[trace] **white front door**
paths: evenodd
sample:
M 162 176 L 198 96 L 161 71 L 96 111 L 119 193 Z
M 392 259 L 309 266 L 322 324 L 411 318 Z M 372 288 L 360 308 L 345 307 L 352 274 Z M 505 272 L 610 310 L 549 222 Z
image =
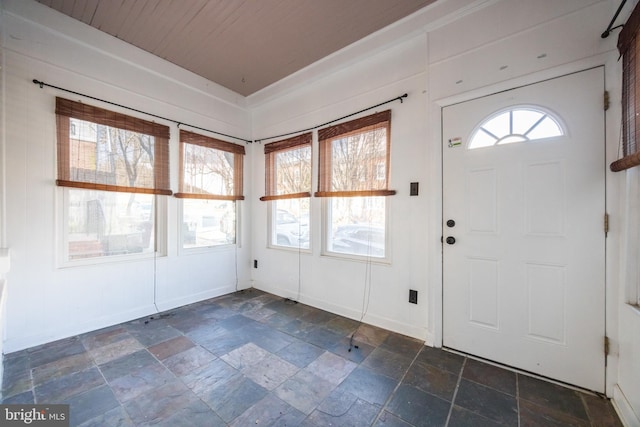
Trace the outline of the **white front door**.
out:
M 603 345 L 605 330 L 605 235 L 604 230 L 605 198 L 603 66 L 442 108 L 443 111 L 443 345 L 447 347 L 591 390 L 604 392 L 605 359 Z M 478 148 L 471 147 L 473 134 Z

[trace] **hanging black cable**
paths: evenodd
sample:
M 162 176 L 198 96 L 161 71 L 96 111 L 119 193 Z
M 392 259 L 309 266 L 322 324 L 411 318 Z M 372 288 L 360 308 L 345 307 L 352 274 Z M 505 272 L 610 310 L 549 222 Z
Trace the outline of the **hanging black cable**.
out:
M 242 141 L 248 143 L 252 143 L 253 141 L 219 132 L 181 122 L 130 107 L 113 102 L 88 95 L 52 85 L 33 78 L 32 83 L 39 85 L 41 89 L 45 86 L 49 87 L 69 93 L 105 103 L 136 112 L 167 121 L 176 123 L 178 126 L 183 125 L 196 129 L 208 132 L 222 136 Z
M 324 123 L 302 130 L 300 130 L 274 136 L 266 137 L 259 139 L 255 139 L 254 142 L 261 142 L 267 140 L 279 138 L 296 134 L 305 133 L 336 122 L 353 116 L 376 108 L 383 105 L 399 100 L 403 104 L 403 99 L 408 97 L 407 92 L 405 94 L 364 109 L 358 111 Z
M 607 28 L 601 35 L 601 38 L 607 38 L 612 30 L 618 28 L 623 27 L 623 25 L 619 25 L 615 27 L 612 27 L 614 23 L 626 2 L 626 0 L 622 0 L 622 1 L 614 15 Z

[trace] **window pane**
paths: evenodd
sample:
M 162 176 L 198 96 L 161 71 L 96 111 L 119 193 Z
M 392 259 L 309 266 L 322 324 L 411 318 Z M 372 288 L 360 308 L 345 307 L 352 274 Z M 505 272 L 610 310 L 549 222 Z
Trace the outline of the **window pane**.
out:
M 356 191 L 385 189 L 387 184 L 385 179 L 377 179 L 378 170 L 376 165 L 380 164 L 385 165 L 387 157 L 387 142 L 386 127 L 379 127 L 375 129 L 358 133 L 338 139 L 332 140 L 331 175 L 332 179 L 331 186 L 331 191 Z
M 276 191 L 277 195 L 298 193 L 311 191 L 311 147 L 308 145 L 298 148 L 284 151 L 280 151 L 275 154 L 275 167 Z
M 229 244 L 234 244 L 236 240 L 236 218 L 235 201 L 230 201 L 191 199 L 182 199 L 183 213 L 183 221 L 181 230 L 182 248 L 189 248 L 206 247 Z
M 272 234 L 271 241 L 272 245 L 305 249 L 309 249 L 309 220 L 310 198 L 301 198 L 299 199 L 294 199 L 276 200 L 272 202 L 273 213 L 272 214 Z
M 548 138 L 563 135 L 562 131 L 559 125 L 550 117 L 547 117 L 535 127 L 533 129 L 527 136 L 532 140 L 539 139 Z
M 386 210 L 385 205 L 386 197 L 349 197 L 347 198 L 332 198 L 327 200 L 329 211 L 329 235 L 327 241 L 327 250 L 331 252 L 385 258 L 385 222 Z
M 183 185 L 183 191 L 189 193 L 204 194 L 227 195 L 234 195 L 234 153 L 193 144 L 183 144 L 184 148 Z
M 86 182 L 129 187 L 148 188 L 154 188 L 154 164 L 155 138 L 149 135 L 76 119 L 70 119 L 69 141 L 70 169 L 70 179 L 74 181 Z
M 153 253 L 155 248 L 154 235 L 155 219 L 154 196 L 150 194 L 106 192 L 86 190 L 67 189 L 65 200 L 67 204 L 67 236 L 69 260 L 96 257 L 141 253 Z

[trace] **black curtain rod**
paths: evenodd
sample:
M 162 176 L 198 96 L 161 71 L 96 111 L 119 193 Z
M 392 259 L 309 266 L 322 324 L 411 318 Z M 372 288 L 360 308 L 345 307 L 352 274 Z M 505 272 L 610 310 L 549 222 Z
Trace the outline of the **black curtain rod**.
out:
M 248 143 L 252 143 L 253 141 L 219 132 L 196 126 L 170 119 L 165 117 L 150 113 L 130 107 L 120 104 L 102 99 L 56 86 L 34 79 L 33 78 L 32 83 L 39 85 L 41 89 L 45 86 L 49 87 L 69 93 L 105 103 L 133 111 L 163 120 L 176 123 L 178 126 L 183 125 L 196 129 L 238 140 Z
M 618 8 L 608 26 L 606 30 L 601 34 L 601 38 L 607 38 L 612 30 L 618 28 L 622 27 L 624 25 L 619 25 L 615 27 L 612 27 L 614 23 L 626 2 L 626 0 L 622 0 L 621 3 Z
M 364 109 L 358 111 L 341 117 L 319 125 L 309 128 L 301 130 L 264 138 L 254 140 L 254 142 L 261 142 L 266 140 L 280 138 L 296 134 L 300 134 L 306 132 L 314 130 L 319 128 L 336 122 L 370 110 L 378 107 L 398 100 L 403 104 L 403 99 L 409 97 L 406 92 L 405 94 Z

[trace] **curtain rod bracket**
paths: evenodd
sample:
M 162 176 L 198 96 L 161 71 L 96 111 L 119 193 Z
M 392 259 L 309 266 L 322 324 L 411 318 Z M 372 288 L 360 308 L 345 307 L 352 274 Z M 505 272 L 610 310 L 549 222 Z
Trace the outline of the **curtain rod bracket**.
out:
M 38 84 L 41 89 L 44 87 L 44 83 L 41 81 L 36 80 L 38 79 L 33 79 L 33 81 L 31 81 L 35 84 Z

